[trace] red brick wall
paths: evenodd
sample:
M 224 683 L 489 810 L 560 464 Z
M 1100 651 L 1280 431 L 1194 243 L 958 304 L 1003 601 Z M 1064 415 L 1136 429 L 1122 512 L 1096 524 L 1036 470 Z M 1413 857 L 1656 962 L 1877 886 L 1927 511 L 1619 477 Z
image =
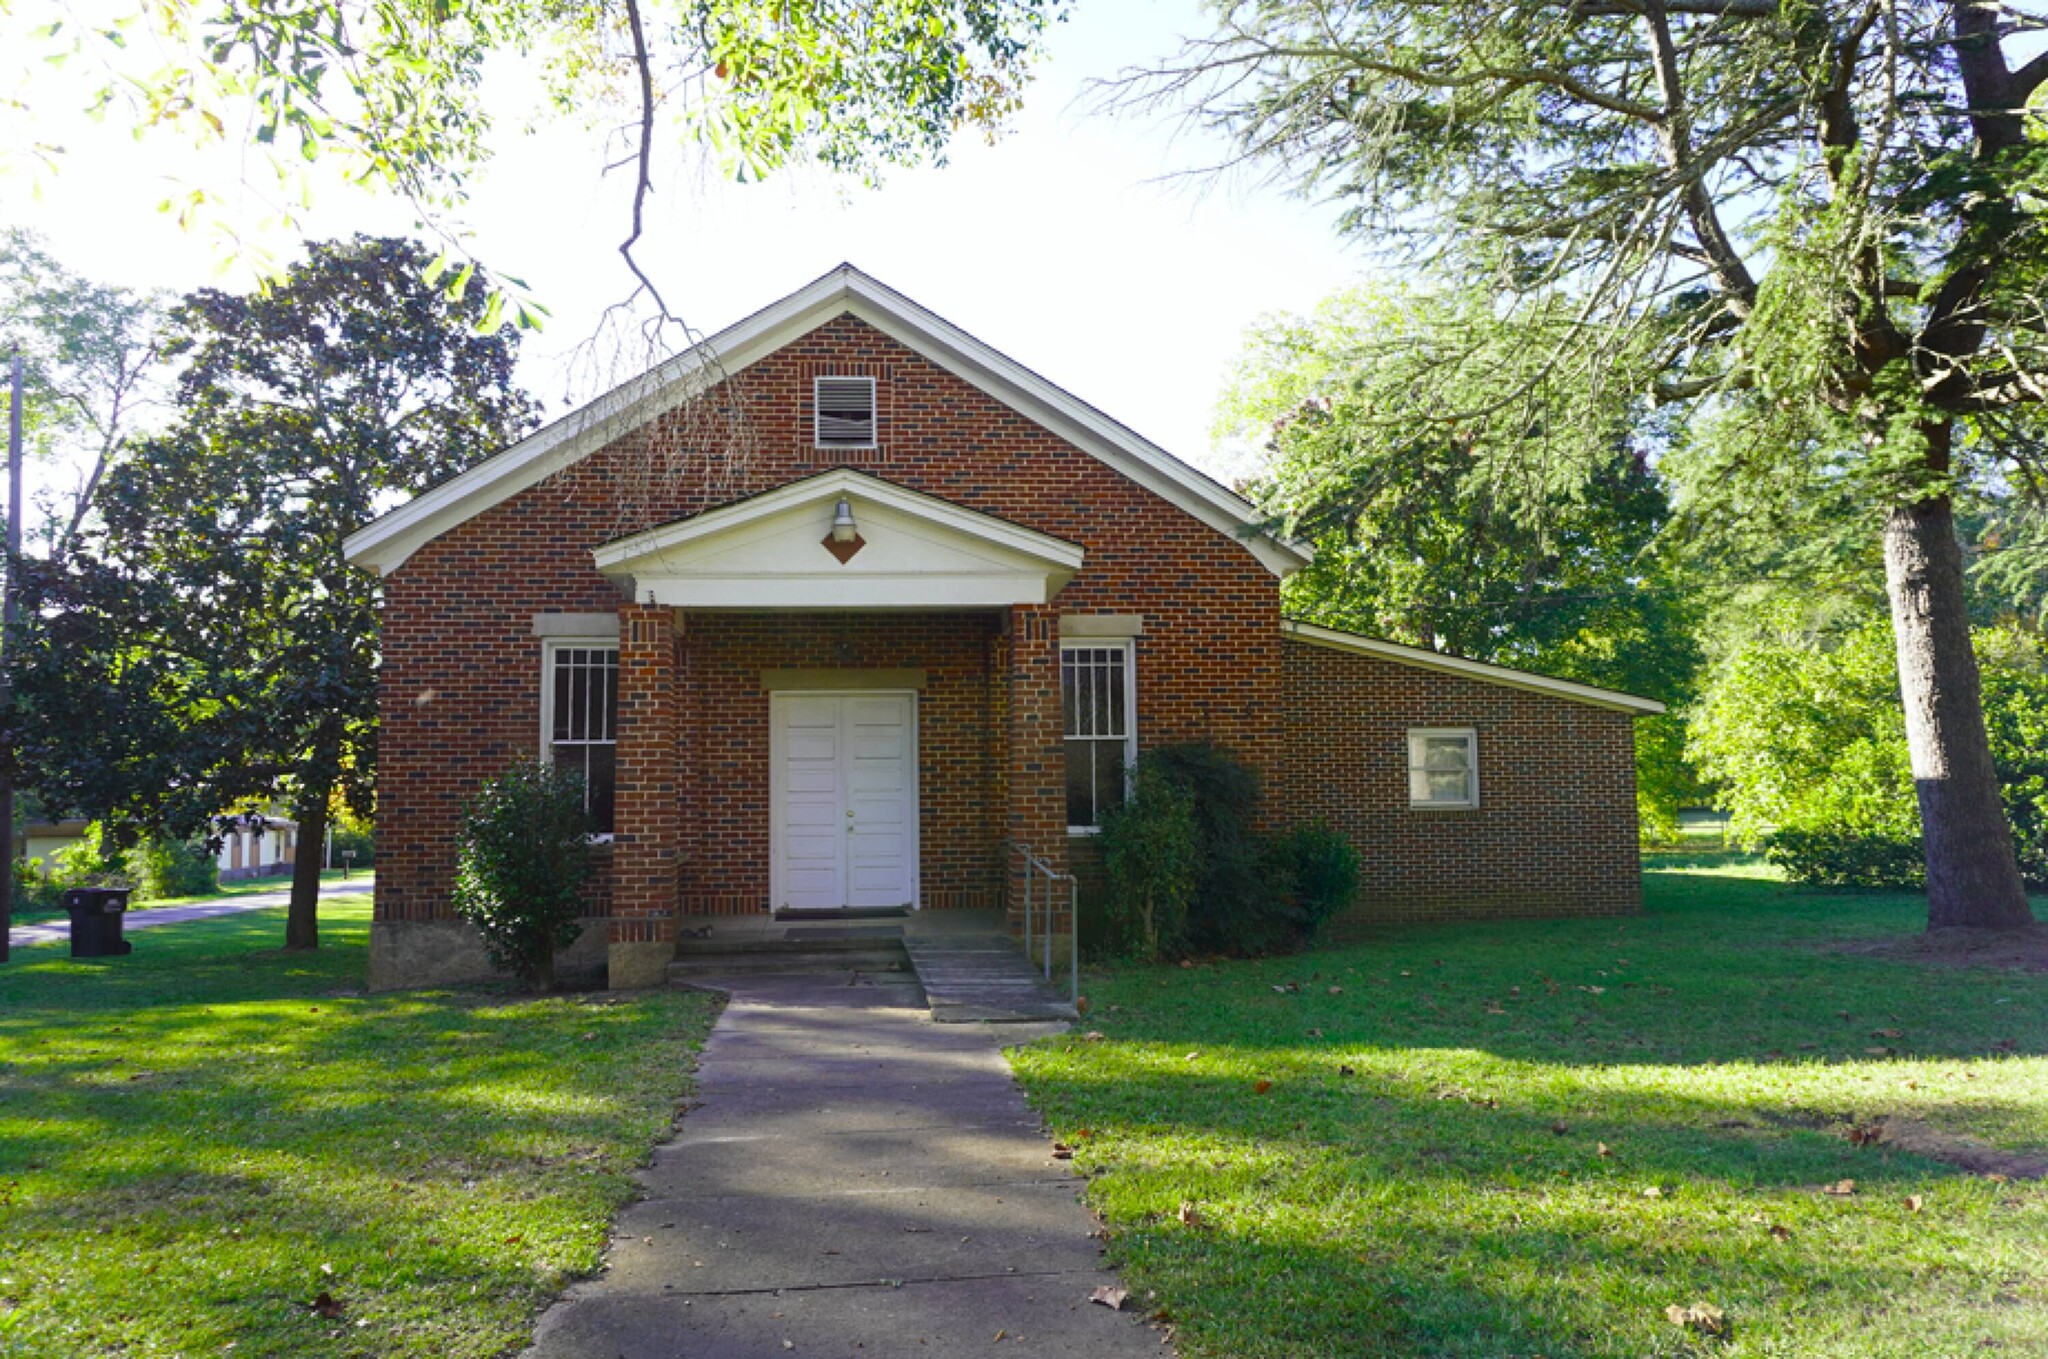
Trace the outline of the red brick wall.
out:
M 1281 641 L 1276 580 L 1239 541 L 1196 520 L 1102 463 L 862 323 L 841 316 L 739 374 L 705 400 L 745 411 L 757 448 L 745 466 L 707 477 L 686 443 L 687 421 L 665 416 L 434 540 L 385 579 L 377 918 L 426 918 L 444 914 L 459 801 L 512 755 L 538 749 L 540 644 L 530 629 L 536 611 L 616 611 L 619 592 L 590 565 L 591 546 L 813 474 L 830 464 L 810 447 L 810 378 L 821 372 L 872 373 L 881 394 L 880 448 L 858 459 L 867 472 L 1084 546 L 1086 565 L 1059 597 L 1054 612 L 1144 614 L 1137 671 L 1141 743 L 1211 736 L 1272 771 L 1280 758 Z M 684 805 L 684 888 L 698 905 L 752 909 L 766 882 L 766 697 L 740 698 L 741 672 L 772 652 L 781 666 L 843 666 L 836 637 L 785 616 L 771 625 L 697 614 L 682 622 L 683 713 L 677 740 L 680 786 L 705 789 L 699 806 Z M 973 623 L 878 614 L 846 635 L 862 666 L 921 666 L 952 676 L 932 701 L 964 715 L 979 701 L 987 730 L 1004 725 L 1003 640 L 981 653 L 982 699 L 971 699 L 964 674 L 969 633 L 999 625 L 995 613 Z M 926 796 L 940 798 L 924 847 L 927 900 L 975 900 L 975 826 L 988 825 L 993 855 L 1010 769 L 989 770 L 981 806 L 949 781 L 969 757 L 940 750 L 942 786 L 926 778 Z M 927 708 L 919 740 L 932 740 L 942 714 Z M 641 503 L 621 507 L 616 487 L 642 487 Z
M 1353 921 L 1624 914 L 1641 909 L 1632 719 L 1624 713 L 1290 640 L 1284 643 L 1286 756 L 1279 787 L 1287 821 L 1321 820 L 1350 837 L 1362 853 L 1361 896 Z M 1475 728 L 1477 732 L 1480 806 L 1467 810 L 1414 810 L 1408 804 L 1407 729 L 1428 726 Z

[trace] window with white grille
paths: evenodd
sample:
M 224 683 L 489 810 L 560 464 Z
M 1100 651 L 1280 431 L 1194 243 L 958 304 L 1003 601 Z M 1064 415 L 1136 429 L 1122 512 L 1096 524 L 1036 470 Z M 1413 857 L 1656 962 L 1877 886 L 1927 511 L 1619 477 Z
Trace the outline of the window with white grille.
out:
M 1476 807 L 1479 799 L 1475 730 L 1423 728 L 1408 731 L 1409 758 L 1408 763 L 1411 807 L 1438 808 Z
M 876 383 L 873 377 L 825 376 L 814 380 L 815 443 L 818 448 L 872 449 L 876 446 Z
M 554 765 L 577 774 L 582 782 L 586 808 L 597 833 L 610 835 L 614 825 L 619 652 L 617 648 L 557 643 L 546 650 L 543 681 L 544 755 Z
M 1098 830 L 1105 812 L 1124 804 L 1130 769 L 1136 758 L 1135 697 L 1131 646 L 1127 642 L 1062 644 L 1061 657 L 1062 706 L 1065 738 L 1068 823 L 1071 831 Z

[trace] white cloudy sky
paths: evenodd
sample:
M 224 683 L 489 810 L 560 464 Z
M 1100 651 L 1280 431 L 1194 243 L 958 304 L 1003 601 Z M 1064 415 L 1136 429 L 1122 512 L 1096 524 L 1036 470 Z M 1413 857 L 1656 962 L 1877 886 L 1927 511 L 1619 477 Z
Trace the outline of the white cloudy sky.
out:
M 1089 110 L 1086 83 L 1170 52 L 1178 35 L 1201 29 L 1195 0 L 1077 0 L 1070 20 L 1052 30 L 1049 54 L 1011 135 L 993 147 L 963 140 L 945 167 L 896 174 L 878 191 L 809 171 L 751 186 L 728 185 L 701 171 L 667 173 L 644 257 L 687 320 L 709 332 L 849 260 L 1198 465 L 1227 476 L 1242 470 L 1240 455 L 1210 448 L 1212 410 L 1248 323 L 1267 311 L 1304 308 L 1361 273 L 1363 261 L 1335 238 L 1332 211 L 1250 185 L 1204 187 L 1163 175 L 1202 164 L 1213 151 L 1163 123 L 1111 118 Z M 514 132 L 533 102 L 515 74 L 490 87 L 501 116 L 496 159 L 465 216 L 486 264 L 523 276 L 555 313 L 546 333 L 527 342 L 525 379 L 554 407 L 565 393 L 562 353 L 589 333 L 599 310 L 630 286 L 611 248 L 623 233 L 625 184 L 601 179 L 598 136 L 560 125 L 530 136 Z M 67 115 L 78 87 L 43 72 L 28 92 L 38 133 L 66 147 L 56 174 L 0 177 L 0 220 L 37 228 L 71 266 L 112 281 L 181 289 L 215 281 L 224 256 L 210 235 L 183 231 L 155 205 L 185 182 L 234 183 L 240 164 L 231 148 L 203 156 L 162 138 L 137 144 L 123 128 Z M 337 185 L 320 193 L 309 221 L 314 234 L 408 229 L 411 212 Z M 269 214 L 253 196 L 242 196 L 233 217 L 255 242 L 288 257 L 294 238 L 263 224 Z M 40 22 L 36 0 L 22 0 L 5 28 Z

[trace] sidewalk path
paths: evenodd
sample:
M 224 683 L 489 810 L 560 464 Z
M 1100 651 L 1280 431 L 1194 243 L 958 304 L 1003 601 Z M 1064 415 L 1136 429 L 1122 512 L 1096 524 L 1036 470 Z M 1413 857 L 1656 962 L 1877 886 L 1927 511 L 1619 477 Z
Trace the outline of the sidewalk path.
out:
M 1092 1359 L 1172 1359 L 1161 1332 L 1126 1312 L 1090 1302 L 1096 1287 L 1114 1284 L 1074 1177 L 1052 1148 L 1009 1073 L 1000 1048 L 1055 1029 L 1045 1026 L 934 1025 L 911 986 L 849 986 L 842 977 L 761 977 L 715 984 L 732 995 L 702 1054 L 696 1101 L 643 1177 L 646 1197 L 621 1215 L 605 1273 L 574 1288 L 541 1318 L 528 1359 L 756 1359 L 766 1356 L 1088 1356 Z
M 184 906 L 134 909 L 127 913 L 123 929 L 124 934 L 141 929 L 285 905 L 289 902 L 289 887 L 277 890 L 245 895 L 212 902 Z M 9 933 L 10 946 L 16 949 L 38 944 L 65 942 L 69 936 L 69 920 L 60 919 L 52 922 L 13 927 Z M 322 883 L 322 898 L 370 892 L 374 881 L 366 877 L 348 882 Z

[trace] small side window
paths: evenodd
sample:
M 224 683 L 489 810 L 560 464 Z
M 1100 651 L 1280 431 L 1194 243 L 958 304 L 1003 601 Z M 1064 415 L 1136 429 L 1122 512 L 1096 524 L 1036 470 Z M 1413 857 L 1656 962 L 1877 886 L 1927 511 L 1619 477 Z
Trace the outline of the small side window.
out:
M 1410 807 L 1420 808 L 1476 808 L 1479 798 L 1476 731 L 1469 729 L 1417 728 L 1408 731 L 1408 766 Z
M 876 446 L 876 385 L 873 377 L 829 376 L 816 378 L 814 383 L 815 445 L 820 448 L 872 449 Z

